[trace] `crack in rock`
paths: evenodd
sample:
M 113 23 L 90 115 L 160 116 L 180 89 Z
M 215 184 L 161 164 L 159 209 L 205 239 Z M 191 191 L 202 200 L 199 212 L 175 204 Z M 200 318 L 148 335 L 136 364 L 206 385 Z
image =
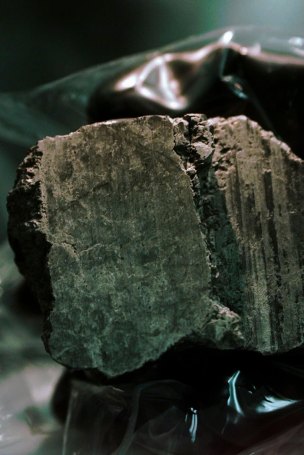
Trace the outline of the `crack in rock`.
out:
M 202 114 L 190 114 L 174 120 L 166 116 L 152 116 L 111 121 L 85 126 L 75 133 L 42 140 L 29 153 L 19 168 L 15 186 L 8 197 L 9 223 L 9 238 L 16 255 L 16 262 L 36 293 L 45 315 L 44 340 L 47 349 L 55 360 L 74 368 L 96 368 L 111 377 L 136 369 L 186 341 L 225 349 L 240 348 L 272 353 L 288 350 L 303 344 L 304 307 L 303 302 L 304 251 L 303 218 L 303 162 L 271 134 L 244 117 L 206 119 Z

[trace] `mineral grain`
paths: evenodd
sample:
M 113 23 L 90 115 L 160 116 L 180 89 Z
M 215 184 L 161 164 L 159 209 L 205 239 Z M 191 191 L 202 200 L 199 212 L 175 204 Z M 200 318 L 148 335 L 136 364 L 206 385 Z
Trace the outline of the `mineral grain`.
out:
M 304 261 L 303 162 L 271 134 L 244 117 L 206 119 L 200 114 L 174 119 L 164 116 L 152 116 L 104 122 L 86 126 L 72 134 L 43 139 L 29 153 L 19 168 L 15 186 L 8 199 L 10 240 L 20 269 L 35 290 L 45 315 L 44 339 L 46 347 L 54 359 L 73 368 L 96 368 L 111 377 L 138 368 L 148 361 L 156 359 L 169 348 L 186 342 L 226 348 L 240 348 L 272 353 L 288 350 L 302 344 L 304 339 L 303 265 Z

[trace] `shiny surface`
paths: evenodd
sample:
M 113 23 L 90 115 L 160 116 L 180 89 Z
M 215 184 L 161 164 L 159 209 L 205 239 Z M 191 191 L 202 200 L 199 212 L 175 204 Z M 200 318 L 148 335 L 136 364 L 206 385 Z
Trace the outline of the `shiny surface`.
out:
M 184 373 L 191 382 L 186 383 L 180 382 L 183 367 L 175 371 L 177 358 L 171 353 L 154 366 L 159 378 L 154 380 L 137 384 L 122 381 L 111 385 L 96 385 L 73 380 L 71 384 L 72 389 L 64 440 L 64 455 L 100 454 L 104 455 L 159 454 L 173 455 L 253 454 L 257 453 L 270 454 L 302 454 L 304 449 L 304 437 L 300 435 L 304 429 L 304 397 L 303 384 L 291 375 L 278 381 L 276 375 L 283 376 L 275 358 L 264 359 L 259 356 L 242 356 L 236 353 L 221 353 L 201 350 L 194 355 L 190 351 L 179 355 L 179 360 L 184 360 L 188 367 Z M 170 369 L 170 363 L 172 368 L 171 376 L 177 375 L 176 379 L 166 379 L 166 369 Z M 202 366 L 197 368 L 199 358 Z
M 278 52 L 277 47 L 279 41 L 262 32 L 259 37 L 248 30 L 226 30 L 210 43 L 208 39 L 199 43 L 195 43 L 195 48 L 181 51 L 157 53 L 142 65 L 138 65 L 130 71 L 125 71 L 108 81 L 103 81 L 92 96 L 89 105 L 89 114 L 93 122 L 116 117 L 126 117 L 147 114 L 163 113 L 178 116 L 188 112 L 202 112 L 209 117 L 245 114 L 258 122 L 266 129 L 271 130 L 279 137 L 290 145 L 294 152 L 304 156 L 301 134 L 301 120 L 304 116 L 304 48 L 303 39 L 299 37 L 290 37 L 285 44 L 285 49 Z

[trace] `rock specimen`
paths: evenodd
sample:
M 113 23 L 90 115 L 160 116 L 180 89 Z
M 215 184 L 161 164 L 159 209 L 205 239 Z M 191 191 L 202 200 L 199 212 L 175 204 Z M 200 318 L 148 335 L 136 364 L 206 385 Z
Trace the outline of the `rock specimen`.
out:
M 163 115 L 111 121 L 86 126 L 69 135 L 43 139 L 29 153 L 19 168 L 15 186 L 8 199 L 10 242 L 16 253 L 16 261 L 36 292 L 45 315 L 44 342 L 52 357 L 63 364 L 77 368 L 96 368 L 109 376 L 115 376 L 139 367 L 149 360 L 156 359 L 170 347 L 183 342 L 199 343 L 225 348 L 243 348 L 268 353 L 284 351 L 302 344 L 304 339 L 303 269 L 304 253 L 303 213 L 304 169 L 302 160 L 291 153 L 286 145 L 245 117 L 205 119 L 201 114 L 172 119 Z

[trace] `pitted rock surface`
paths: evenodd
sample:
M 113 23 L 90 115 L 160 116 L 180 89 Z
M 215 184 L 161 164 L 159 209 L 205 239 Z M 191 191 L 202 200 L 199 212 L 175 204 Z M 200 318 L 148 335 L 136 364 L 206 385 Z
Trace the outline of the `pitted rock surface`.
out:
M 285 351 L 302 344 L 304 319 L 303 284 L 304 241 L 303 228 L 303 162 L 273 136 L 245 117 L 207 119 L 202 115 L 191 114 L 177 120 L 163 115 L 104 122 L 86 126 L 71 134 L 42 140 L 29 153 L 19 168 L 15 186 L 8 199 L 9 217 L 9 237 L 20 269 L 35 290 L 45 315 L 44 339 L 47 349 L 55 360 L 74 368 L 96 368 L 110 377 L 138 368 L 148 361 L 156 359 L 171 347 L 184 343 L 198 343 L 221 348 L 243 348 L 268 353 Z

